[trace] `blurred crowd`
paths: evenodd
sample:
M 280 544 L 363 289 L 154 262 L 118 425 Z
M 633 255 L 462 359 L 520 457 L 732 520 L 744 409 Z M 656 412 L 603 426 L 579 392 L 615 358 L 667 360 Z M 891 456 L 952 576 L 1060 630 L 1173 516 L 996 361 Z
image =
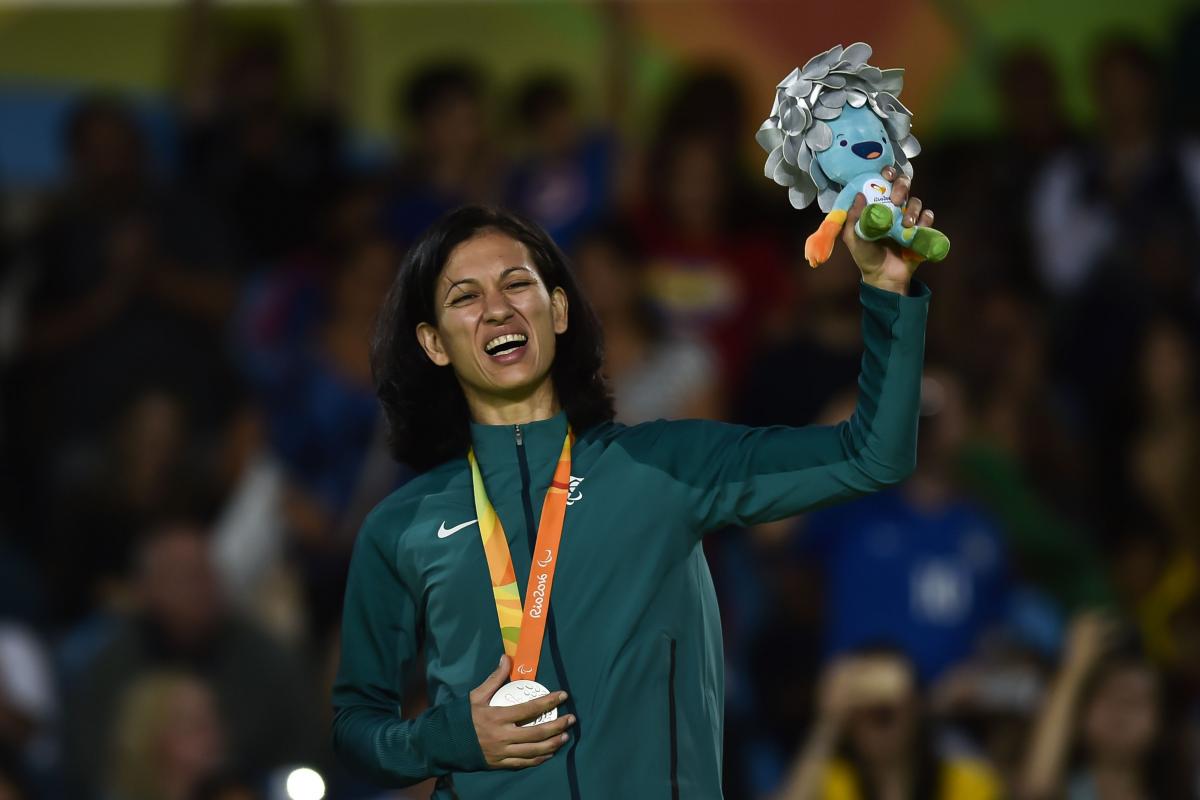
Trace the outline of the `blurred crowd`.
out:
M 322 66 L 311 86 L 296 80 L 286 38 L 269 29 L 228 30 L 203 0 L 181 6 L 170 158 L 155 159 L 135 106 L 117 94 L 81 95 L 60 134 L 67 171 L 59 185 L 4 199 L 37 209 L 0 241 L 0 800 L 271 800 L 299 765 L 318 770 L 332 799 L 426 797 L 430 788 L 385 792 L 343 772 L 329 754 L 329 699 L 349 550 L 365 512 L 413 473 L 389 460 L 366 353 L 374 315 L 405 246 L 438 215 L 465 202 L 502 203 L 539 221 L 566 250 L 605 327 L 608 367 L 621 422 L 700 416 L 756 425 L 834 423 L 852 411 L 861 349 L 857 272 L 842 247 L 816 271 L 801 256 L 817 212 L 798 213 L 745 155 L 771 94 L 748 94 L 733 65 L 683 65 L 647 129 L 630 121 L 628 67 L 636 40 L 622 3 L 601 5 L 606 39 L 602 114 L 587 115 L 571 81 L 549 71 L 502 90 L 469 60 L 435 62 L 396 79 L 394 148 L 382 159 L 354 155 L 346 108 L 349 44 L 334 2 L 313 0 L 297 7 L 319 31 Z M 722 606 L 726 645 L 726 797 L 737 798 L 1174 800 L 1200 797 L 1200 125 L 1187 53 L 1198 19 L 1181 20 L 1178 50 L 1159 50 L 1121 33 L 1096 42 L 1088 59 L 1095 123 L 1079 127 L 1067 113 L 1053 61 L 1035 46 L 1009 50 L 992 69 L 1000 123 L 987 137 L 922 137 L 914 187 L 953 242 L 950 259 L 917 272 L 932 287 L 917 471 L 899 487 L 777 524 L 711 535 L 705 545 Z M 411 676 L 405 715 L 425 703 L 420 674 Z

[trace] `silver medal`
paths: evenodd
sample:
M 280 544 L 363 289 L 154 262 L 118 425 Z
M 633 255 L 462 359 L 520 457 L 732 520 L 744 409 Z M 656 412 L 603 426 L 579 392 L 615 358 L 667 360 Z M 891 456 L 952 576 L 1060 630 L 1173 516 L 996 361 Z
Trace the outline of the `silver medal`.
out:
M 508 707 L 546 696 L 551 693 L 548 689 L 537 681 L 521 679 L 505 684 L 492 696 L 489 706 Z M 521 725 L 527 727 L 555 720 L 559 714 L 556 707 Z

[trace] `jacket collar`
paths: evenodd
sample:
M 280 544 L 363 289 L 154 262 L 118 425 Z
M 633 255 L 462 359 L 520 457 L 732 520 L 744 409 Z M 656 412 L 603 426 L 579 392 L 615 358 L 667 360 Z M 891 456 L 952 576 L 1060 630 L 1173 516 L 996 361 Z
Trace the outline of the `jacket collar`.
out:
M 516 425 L 492 425 L 470 422 L 470 432 L 473 448 L 482 468 L 486 471 L 488 467 L 504 464 L 515 465 L 518 461 L 518 432 L 528 463 L 539 464 L 549 461 L 558 461 L 567 429 L 567 419 L 565 411 L 561 410 L 550 418 Z

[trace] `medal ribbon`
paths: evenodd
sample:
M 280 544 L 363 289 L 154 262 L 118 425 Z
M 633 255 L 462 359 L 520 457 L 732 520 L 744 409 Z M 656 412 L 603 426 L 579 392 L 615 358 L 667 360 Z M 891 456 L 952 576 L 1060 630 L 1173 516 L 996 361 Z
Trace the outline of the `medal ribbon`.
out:
M 507 539 L 500 520 L 487 495 L 473 448 L 468 452 L 478 524 L 490 575 L 504 650 L 513 660 L 511 679 L 533 679 L 537 671 L 561 538 L 570 481 L 572 433 L 569 427 L 549 489 L 544 499 L 523 610 Z

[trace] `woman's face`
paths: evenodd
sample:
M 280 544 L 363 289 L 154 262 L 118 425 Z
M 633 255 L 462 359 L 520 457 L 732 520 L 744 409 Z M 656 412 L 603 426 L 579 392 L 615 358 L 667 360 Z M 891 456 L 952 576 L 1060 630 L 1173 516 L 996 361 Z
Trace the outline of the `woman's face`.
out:
M 214 697 L 207 687 L 199 683 L 180 686 L 171 697 L 166 720 L 159 739 L 160 753 L 164 772 L 179 778 L 198 781 L 218 768 L 221 764 L 224 746 L 221 724 Z
M 856 701 L 848 719 L 848 734 L 855 750 L 865 761 L 875 764 L 889 764 L 908 756 L 912 749 L 918 718 L 917 696 L 912 674 L 904 663 L 888 656 L 873 656 L 863 660 L 853 692 Z
M 1141 758 L 1151 747 L 1158 731 L 1156 684 L 1154 676 L 1149 670 L 1135 665 L 1120 668 L 1102 679 L 1084 710 L 1083 720 L 1083 737 L 1092 756 L 1126 762 Z
M 566 332 L 568 319 L 567 295 L 560 287 L 549 292 L 524 245 L 505 234 L 487 230 L 457 246 L 451 254 L 435 286 L 436 325 L 421 323 L 417 328 L 417 338 L 434 364 L 452 366 L 468 398 L 522 399 L 541 386 L 548 377 L 555 355 L 556 335 Z

